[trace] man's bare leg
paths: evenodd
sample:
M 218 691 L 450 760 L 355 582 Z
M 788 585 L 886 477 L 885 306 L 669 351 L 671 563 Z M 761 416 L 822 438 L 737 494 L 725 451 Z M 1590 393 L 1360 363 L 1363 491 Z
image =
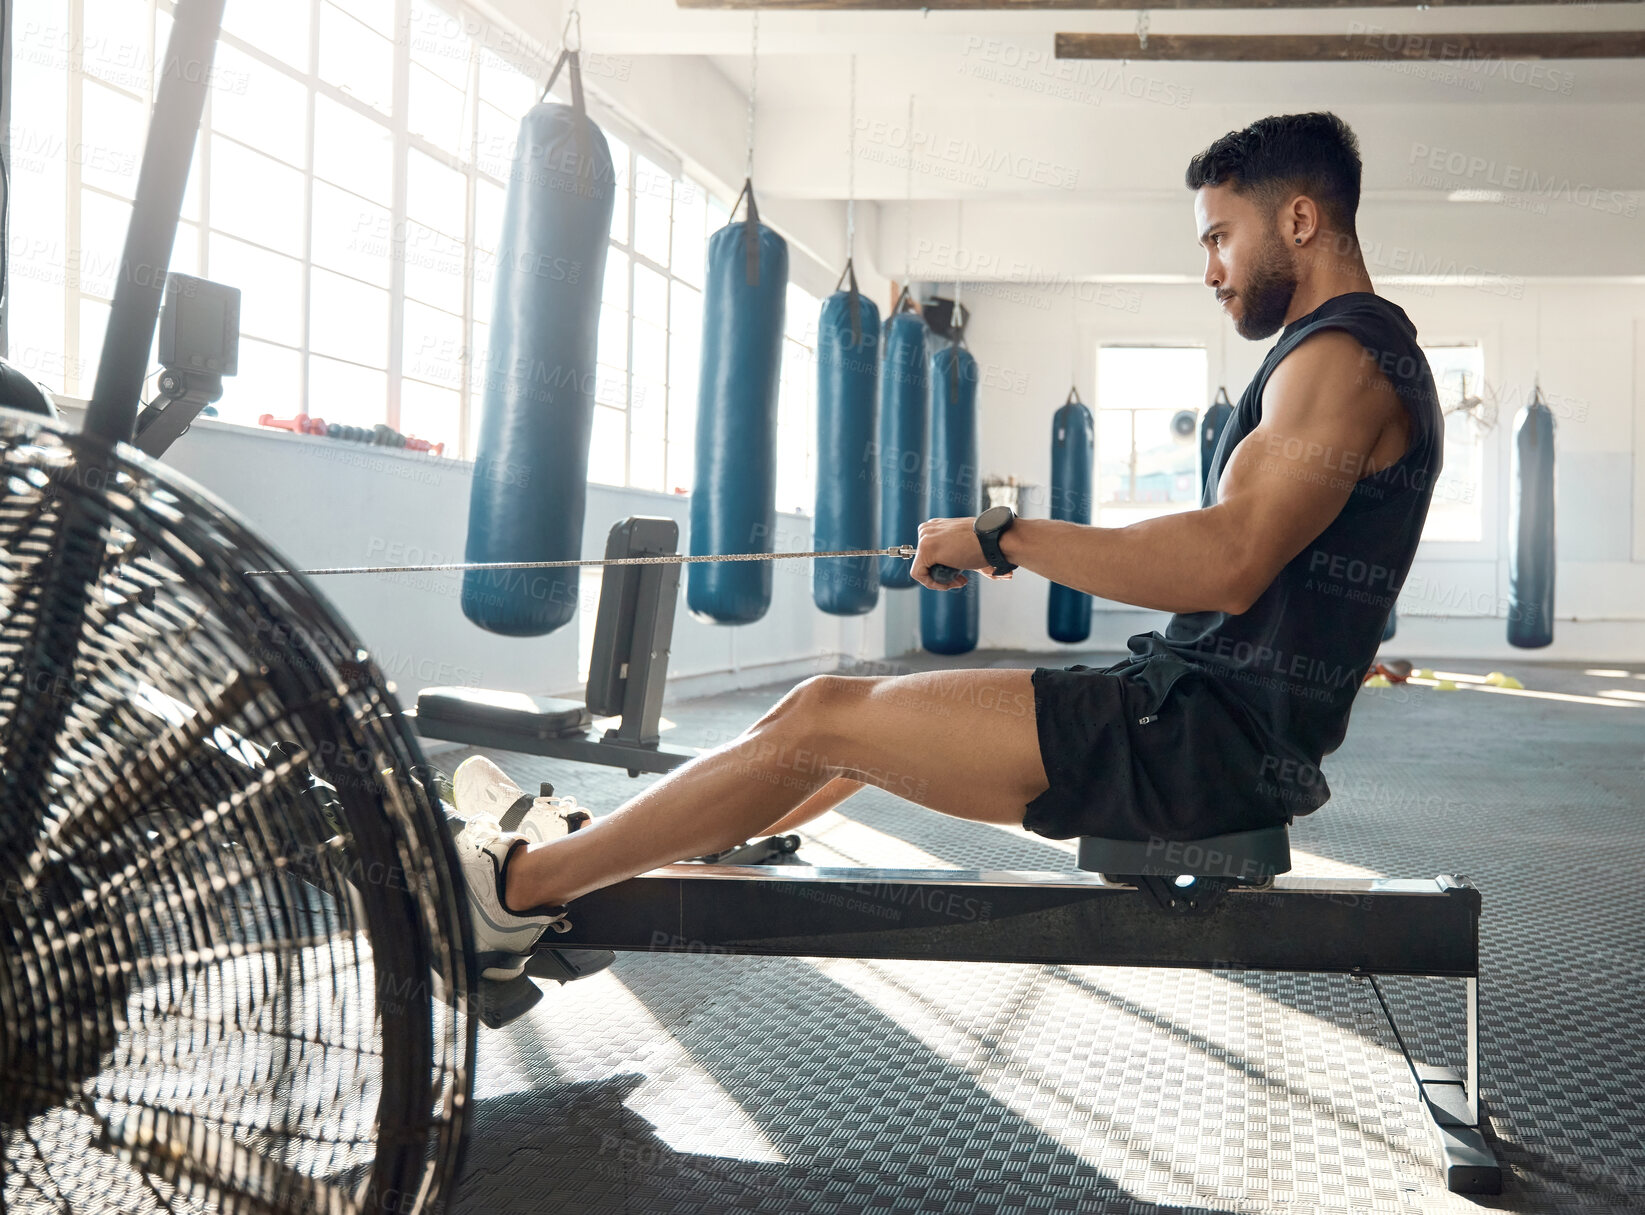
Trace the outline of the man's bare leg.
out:
M 756 835 L 765 836 L 781 835 L 795 830 L 837 806 L 862 789 L 865 785 L 861 781 L 841 776 L 829 781 L 778 822 L 759 831 Z
M 802 682 L 741 736 L 684 764 L 612 813 L 566 837 L 515 850 L 506 869 L 506 903 L 515 910 L 563 904 L 591 891 L 679 859 L 716 852 L 797 819 L 797 809 L 830 808 L 815 795 L 838 776 L 875 786 L 954 817 L 1004 824 L 1021 823 L 1026 804 L 1049 786 L 1039 752 L 1031 674 L 1029 670 L 971 669 L 882 677 L 820 676 Z M 854 791 L 841 785 L 840 799 Z

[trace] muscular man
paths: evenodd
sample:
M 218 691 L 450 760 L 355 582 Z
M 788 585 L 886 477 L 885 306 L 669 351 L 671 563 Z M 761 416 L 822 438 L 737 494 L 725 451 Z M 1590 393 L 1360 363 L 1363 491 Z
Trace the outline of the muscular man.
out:
M 929 572 L 935 563 L 1004 578 L 1014 566 L 1101 598 L 1175 613 L 1165 631 L 1131 637 L 1129 658 L 1107 669 L 951 670 L 886 677 L 819 676 L 802 682 L 740 736 L 678 768 L 608 816 L 591 821 L 569 801 L 528 798 L 489 761 L 471 758 L 456 774 L 456 806 L 469 825 L 458 837 L 485 973 L 509 977 L 545 927 L 568 925 L 581 895 L 665 864 L 800 826 L 870 783 L 949 816 L 1016 825 L 1046 836 L 1184 840 L 1284 823 L 1329 797 L 1317 764 L 1341 743 L 1354 699 L 1416 550 L 1442 454 L 1443 426 L 1432 377 L 1405 312 L 1373 293 L 1355 232 L 1362 169 L 1354 134 L 1334 114 L 1276 115 L 1224 136 L 1190 161 L 1186 174 L 1207 284 L 1245 339 L 1279 335 L 1225 428 L 1199 509 L 1112 528 L 1032 518 L 980 539 L 971 518 L 931 519 L 921 525 L 913 578 L 940 593 Z

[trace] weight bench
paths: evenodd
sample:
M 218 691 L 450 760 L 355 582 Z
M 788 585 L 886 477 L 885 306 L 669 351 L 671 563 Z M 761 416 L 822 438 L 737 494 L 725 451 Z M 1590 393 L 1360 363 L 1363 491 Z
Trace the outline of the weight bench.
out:
M 567 980 L 583 950 L 1185 968 L 1346 974 L 1369 982 L 1410 1070 L 1440 1145 L 1449 1189 L 1461 1193 L 1500 1193 L 1501 1170 L 1486 1140 L 1487 1120 L 1479 1105 L 1479 891 L 1462 876 L 1414 880 L 1293 878 L 1286 826 L 1191 841 L 1080 839 L 1077 872 L 817 868 L 794 864 L 787 838 L 735 849 L 718 863 L 682 862 L 585 895 L 574 905 L 571 930 L 540 942 L 525 975 L 506 983 L 481 983 L 482 1015 L 493 1026 L 514 1019 L 542 998 L 534 978 Z M 680 566 L 662 564 L 606 568 L 586 704 L 464 689 L 426 689 L 419 698 L 416 726 L 426 736 L 651 772 L 666 772 L 689 756 L 655 745 Z M 1465 983 L 1466 1057 L 1462 1071 L 1427 1065 L 1412 1054 L 1376 981 L 1382 974 L 1454 978 Z M 606 556 L 673 554 L 678 530 L 672 520 L 636 516 L 613 527 Z M 596 741 L 588 729 L 588 712 L 623 714 L 623 725 Z M 786 865 L 723 862 L 781 858 Z

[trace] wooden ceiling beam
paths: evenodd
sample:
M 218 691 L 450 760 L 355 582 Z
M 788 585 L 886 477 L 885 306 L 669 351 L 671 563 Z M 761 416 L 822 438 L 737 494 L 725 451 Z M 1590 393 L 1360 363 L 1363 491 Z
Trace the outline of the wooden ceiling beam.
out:
M 1059 59 L 1222 62 L 1302 62 L 1435 61 L 1464 65 L 1485 60 L 1554 60 L 1633 59 L 1645 57 L 1645 31 L 1454 33 L 1395 32 L 1354 22 L 1344 34 L 1252 35 L 1187 35 L 1148 33 L 1144 47 L 1136 34 L 1057 33 L 1054 54 Z

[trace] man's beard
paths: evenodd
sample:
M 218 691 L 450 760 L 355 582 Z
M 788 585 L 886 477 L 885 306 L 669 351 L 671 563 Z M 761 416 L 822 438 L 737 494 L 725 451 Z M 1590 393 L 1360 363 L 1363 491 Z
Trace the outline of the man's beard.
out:
M 1260 340 L 1269 337 L 1281 328 L 1297 287 L 1297 277 L 1285 245 L 1272 235 L 1261 252 L 1246 286 L 1237 292 L 1244 305 L 1235 324 L 1238 335 L 1249 340 Z

